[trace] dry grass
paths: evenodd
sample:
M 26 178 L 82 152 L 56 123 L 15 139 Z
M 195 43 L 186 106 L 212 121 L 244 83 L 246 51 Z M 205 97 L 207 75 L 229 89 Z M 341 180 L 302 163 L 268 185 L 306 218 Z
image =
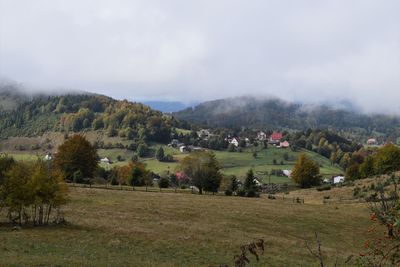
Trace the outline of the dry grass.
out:
M 367 195 L 374 192 L 368 188 L 372 185 L 370 184 L 375 184 L 375 186 L 379 183 L 384 183 L 390 177 L 386 175 L 382 175 L 382 176 L 354 181 L 354 184 L 350 186 L 332 186 L 332 190 L 321 191 L 317 191 L 316 188 L 302 189 L 291 191 L 287 194 L 280 193 L 276 195 L 278 198 L 282 198 L 284 196 L 287 198 L 302 198 L 306 203 L 315 204 L 323 204 L 324 198 L 325 196 L 329 196 L 329 202 L 335 202 L 342 201 L 344 202 L 353 199 L 355 203 L 359 199 L 353 196 L 354 187 L 366 188 Z M 400 176 L 400 172 L 396 174 Z
M 333 205 L 293 204 L 277 200 L 258 199 L 218 196 L 203 196 L 187 194 L 132 192 L 74 188 L 70 193 L 71 200 L 65 209 L 67 219 L 71 225 L 42 228 L 28 228 L 13 232 L 7 226 L 0 227 L 0 251 L 1 265 L 14 266 L 180 266 L 218 266 L 223 263 L 232 266 L 232 258 L 239 250 L 240 245 L 257 238 L 264 238 L 266 242 L 266 251 L 260 263 L 256 264 L 254 260 L 252 266 L 319 266 L 314 258 L 310 256 L 305 248 L 303 239 L 313 240 L 314 231 L 318 232 L 321 238 L 323 253 L 329 262 L 333 262 L 336 255 L 343 259 L 362 250 L 363 236 L 369 226 L 368 213 L 364 204 Z

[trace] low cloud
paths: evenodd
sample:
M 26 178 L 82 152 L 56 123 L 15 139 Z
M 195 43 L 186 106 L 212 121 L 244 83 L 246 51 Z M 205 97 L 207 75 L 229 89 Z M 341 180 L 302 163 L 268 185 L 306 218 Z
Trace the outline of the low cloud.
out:
M 364 112 L 400 113 L 400 74 L 400 32 L 399 1 L 358 0 L 354 1 L 273 1 L 257 0 L 185 1 L 181 0 L 163 1 L 94 0 L 64 1 L 60 0 L 16 1 L 0 0 L 0 76 L 20 82 L 26 87 L 52 91 L 56 88 L 85 90 L 135 100 L 155 99 L 162 100 L 177 100 L 187 102 L 245 95 L 274 96 L 290 101 L 310 103 L 350 101 Z

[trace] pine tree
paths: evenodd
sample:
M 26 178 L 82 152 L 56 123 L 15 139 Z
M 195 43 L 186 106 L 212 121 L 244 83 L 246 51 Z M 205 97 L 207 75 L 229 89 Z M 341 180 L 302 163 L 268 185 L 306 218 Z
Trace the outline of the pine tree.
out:
M 162 146 L 160 146 L 158 150 L 156 152 L 156 157 L 158 161 L 164 161 L 165 157 L 164 150 Z
M 244 187 L 245 191 L 255 190 L 257 189 L 257 185 L 255 179 L 254 173 L 252 169 L 251 169 L 247 172 L 246 177 L 244 184 Z

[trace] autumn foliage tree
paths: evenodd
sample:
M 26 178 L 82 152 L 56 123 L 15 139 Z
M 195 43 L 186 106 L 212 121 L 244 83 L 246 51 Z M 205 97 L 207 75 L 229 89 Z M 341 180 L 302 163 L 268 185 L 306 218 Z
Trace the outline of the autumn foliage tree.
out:
M 387 174 L 393 171 L 395 171 L 400 170 L 400 148 L 392 144 L 387 144 L 378 150 L 377 154 L 374 157 L 374 168 L 376 173 L 381 174 Z
M 297 183 L 303 188 L 310 187 L 316 185 L 318 185 L 320 182 L 319 168 L 319 164 L 306 156 L 305 154 L 301 154 L 298 159 L 294 167 L 292 172 L 292 176 L 293 180 Z
M 86 138 L 80 135 L 74 135 L 66 140 L 58 149 L 55 159 L 55 166 L 64 173 L 65 177 L 68 181 L 72 181 L 74 173 L 80 171 L 84 178 L 93 178 L 93 177 L 98 166 L 98 157 L 96 148 L 90 144 L 90 142 L 86 140 Z

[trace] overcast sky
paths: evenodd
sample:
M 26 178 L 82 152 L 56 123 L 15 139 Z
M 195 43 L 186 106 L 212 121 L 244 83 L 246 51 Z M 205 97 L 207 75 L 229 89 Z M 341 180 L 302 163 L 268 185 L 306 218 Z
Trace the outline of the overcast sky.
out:
M 141 100 L 145 99 L 195 101 L 252 94 L 256 95 L 277 96 L 287 100 L 312 102 L 348 99 L 367 111 L 400 113 L 400 0 L 330 0 L 273 0 L 158 0 L 91 0 L 0 0 L 0 77 L 22 83 L 26 87 L 30 87 L 50 90 L 55 88 L 76 89 L 102 93 L 118 98 Z

